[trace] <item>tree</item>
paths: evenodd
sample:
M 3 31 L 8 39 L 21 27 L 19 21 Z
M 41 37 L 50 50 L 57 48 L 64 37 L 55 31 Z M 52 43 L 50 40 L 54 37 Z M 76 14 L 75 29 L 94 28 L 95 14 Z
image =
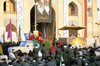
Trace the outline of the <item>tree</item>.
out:
M 52 46 L 50 42 L 48 41 L 47 41 L 43 42 L 43 43 L 49 52 L 49 49 L 51 49 L 51 45 Z

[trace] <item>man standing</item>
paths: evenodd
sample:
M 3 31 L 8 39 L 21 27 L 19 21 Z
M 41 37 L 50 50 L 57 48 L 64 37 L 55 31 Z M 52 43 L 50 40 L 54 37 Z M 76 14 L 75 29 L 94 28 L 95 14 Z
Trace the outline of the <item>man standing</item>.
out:
M 60 50 L 59 45 L 57 45 L 56 54 L 56 58 L 57 56 L 60 60 L 61 50 L 61 48 Z
M 67 51 L 67 47 L 65 43 L 62 49 L 64 62 L 67 66 L 67 58 L 68 54 L 66 53 Z
M 38 60 L 38 55 L 39 49 L 37 45 L 38 44 L 35 44 L 35 48 L 33 50 L 33 60 L 39 61 Z
M 67 51 L 68 57 L 67 55 L 68 60 L 67 63 L 68 61 L 68 66 L 71 66 L 72 61 L 73 51 L 70 47 L 71 47 L 71 43 L 70 45 L 69 43 Z
M 44 44 L 42 45 L 43 47 L 41 51 L 42 55 L 42 60 L 47 60 L 47 49 L 46 49 Z
M 56 49 L 55 44 L 53 44 L 53 46 L 51 48 L 51 54 L 53 58 L 55 57 Z

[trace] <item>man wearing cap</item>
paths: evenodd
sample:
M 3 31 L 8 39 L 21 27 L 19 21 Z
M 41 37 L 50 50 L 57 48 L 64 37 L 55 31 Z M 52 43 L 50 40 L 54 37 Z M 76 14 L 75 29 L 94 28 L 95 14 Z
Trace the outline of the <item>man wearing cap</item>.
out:
M 67 52 L 68 56 L 67 54 L 68 62 L 67 60 L 68 66 L 71 66 L 72 61 L 73 51 L 70 47 L 73 45 L 69 44 L 68 43 L 68 48 L 66 52 Z
M 33 59 L 32 65 L 35 66 L 37 65 L 37 62 L 34 60 Z
M 61 48 L 60 50 L 59 45 L 57 45 L 56 54 L 56 58 L 57 56 L 60 60 L 61 50 Z
M 21 63 L 20 65 L 19 60 L 17 60 L 15 65 L 12 66 L 21 66 Z
M 41 51 L 42 55 L 42 60 L 47 60 L 47 47 L 46 49 L 44 44 L 41 46 L 43 47 Z
M 64 62 L 67 66 L 67 58 L 68 54 L 66 53 L 67 51 L 67 45 L 65 43 L 62 49 Z
M 35 48 L 33 50 L 33 60 L 36 60 L 37 63 L 38 60 L 38 55 L 39 49 L 37 45 L 38 44 L 35 44 Z
M 44 66 L 40 60 L 37 66 Z
M 44 66 L 55 66 L 55 65 L 51 60 L 53 59 L 50 57 L 48 57 L 48 63 Z
M 30 64 L 26 62 L 28 61 L 25 59 L 23 64 L 21 65 L 24 66 L 30 66 Z

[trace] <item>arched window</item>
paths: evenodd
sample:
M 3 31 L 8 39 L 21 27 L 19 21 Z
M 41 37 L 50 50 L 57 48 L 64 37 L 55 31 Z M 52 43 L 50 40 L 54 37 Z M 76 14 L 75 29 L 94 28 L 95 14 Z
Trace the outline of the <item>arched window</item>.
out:
M 4 12 L 7 13 L 14 13 L 15 11 L 15 6 L 13 1 L 11 0 L 6 0 L 4 3 Z
M 77 16 L 78 14 L 78 9 L 77 5 L 73 2 L 72 1 L 69 5 L 69 16 Z
M 74 7 L 70 2 L 69 7 L 69 12 L 70 16 L 72 14 L 74 14 Z

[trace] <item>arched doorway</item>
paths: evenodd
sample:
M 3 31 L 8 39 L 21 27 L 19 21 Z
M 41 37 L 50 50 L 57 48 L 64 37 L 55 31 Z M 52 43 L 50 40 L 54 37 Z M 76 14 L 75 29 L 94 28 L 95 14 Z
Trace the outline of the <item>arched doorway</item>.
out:
M 17 42 L 17 29 L 15 25 L 11 24 L 12 29 L 12 41 Z M 7 39 L 8 34 L 9 24 L 8 24 L 4 27 L 6 27 L 5 38 L 5 42 L 9 42 L 11 39 Z
M 56 25 L 55 12 L 53 8 L 52 7 L 51 18 L 51 23 L 46 23 L 44 22 L 38 23 L 37 28 L 37 30 L 43 33 L 44 33 L 44 29 L 45 27 L 46 34 L 48 39 L 52 39 L 54 36 L 55 31 L 56 33 Z M 34 5 L 30 12 L 30 23 L 31 27 L 30 28 L 32 33 L 35 29 L 35 25 L 34 27 L 35 23 L 35 8 Z

